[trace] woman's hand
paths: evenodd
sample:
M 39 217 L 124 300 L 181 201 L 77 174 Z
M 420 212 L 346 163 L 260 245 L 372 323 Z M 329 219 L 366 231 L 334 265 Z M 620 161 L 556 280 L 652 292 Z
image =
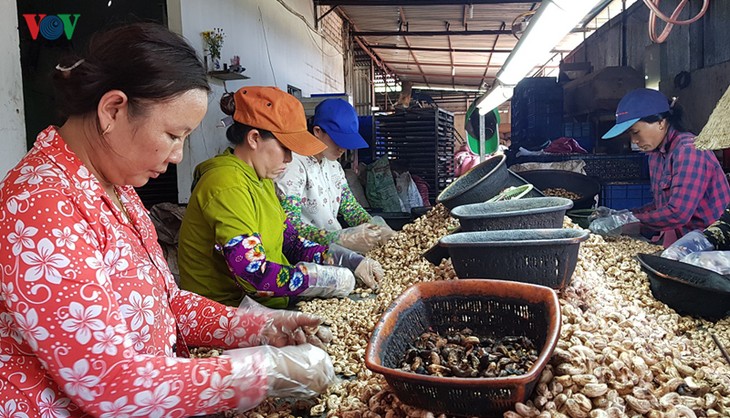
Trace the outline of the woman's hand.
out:
M 260 332 L 260 343 L 277 347 L 282 347 L 290 345 L 311 344 L 323 348 L 332 340 L 332 333 L 328 328 L 320 326 L 323 319 L 317 316 L 295 311 L 270 309 L 245 296 L 238 309 L 238 314 L 245 316 L 252 315 L 257 315 L 265 318 L 265 323 Z

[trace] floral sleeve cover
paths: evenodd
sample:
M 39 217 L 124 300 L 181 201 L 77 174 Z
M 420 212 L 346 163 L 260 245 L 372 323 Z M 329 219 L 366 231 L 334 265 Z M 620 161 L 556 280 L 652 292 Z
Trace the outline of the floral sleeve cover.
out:
M 342 183 L 342 192 L 341 194 L 342 198 L 339 210 L 340 215 L 342 215 L 346 223 L 350 226 L 356 226 L 370 221 L 371 217 L 355 198 L 347 182 Z
M 328 231 L 307 223 L 302 220 L 302 198 L 295 196 L 288 196 L 280 198 L 282 207 L 287 214 L 288 221 L 298 230 L 302 237 L 317 243 L 324 245 L 328 245 L 336 241 L 339 230 L 332 231 Z
M 127 224 L 95 179 L 68 148 L 52 127 L 40 134 L 35 146 L 0 184 L 0 390 L 0 416 L 29 417 L 77 417 L 186 416 L 208 414 L 234 408 L 252 408 L 268 394 L 263 360 L 252 354 L 243 368 L 251 373 L 234 381 L 229 357 L 198 359 L 175 358 L 173 353 L 178 325 L 189 344 L 205 343 L 233 347 L 257 344 L 264 318 L 240 316 L 235 310 L 177 289 L 161 251 L 154 228 L 139 198 L 131 187 L 120 189 L 132 222 Z
M 293 266 L 279 264 L 266 260 L 266 254 L 259 233 L 251 235 L 242 235 L 234 238 L 218 249 L 224 256 L 231 272 L 242 287 L 247 291 L 251 292 L 250 285 L 258 292 L 267 292 L 270 296 L 279 297 L 283 296 L 290 297 L 297 296 L 308 288 L 308 277 L 306 267 L 300 264 Z M 284 233 L 283 252 L 288 260 L 321 263 L 327 247 L 302 238 L 287 219 Z

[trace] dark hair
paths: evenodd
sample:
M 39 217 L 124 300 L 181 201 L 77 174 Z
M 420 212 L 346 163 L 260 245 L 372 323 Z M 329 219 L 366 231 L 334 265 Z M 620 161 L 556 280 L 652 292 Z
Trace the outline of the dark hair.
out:
M 226 131 L 226 136 L 229 142 L 236 146 L 243 143 L 249 132 L 254 129 L 258 130 L 263 139 L 276 138 L 270 131 L 250 126 L 233 120 L 233 124 L 228 127 Z M 235 102 L 233 93 L 227 92 L 221 98 L 219 104 L 221 111 L 225 114 L 231 116 L 235 113 Z
M 687 132 L 682 121 L 682 117 L 684 112 L 682 107 L 675 102 L 671 107 L 671 108 L 668 112 L 664 112 L 660 114 L 648 116 L 639 120 L 647 123 L 655 123 L 665 119 L 668 121 L 669 125 L 678 131 L 683 132 Z
M 116 26 L 93 34 L 84 54 L 65 57 L 59 64 L 54 74 L 55 99 L 62 116 L 82 115 L 95 111 L 102 96 L 107 92 L 114 89 L 121 90 L 127 95 L 131 114 L 143 114 L 146 102 L 164 101 L 190 90 L 199 89 L 210 92 L 207 76 L 202 63 L 194 50 L 183 37 L 158 24 L 142 22 Z

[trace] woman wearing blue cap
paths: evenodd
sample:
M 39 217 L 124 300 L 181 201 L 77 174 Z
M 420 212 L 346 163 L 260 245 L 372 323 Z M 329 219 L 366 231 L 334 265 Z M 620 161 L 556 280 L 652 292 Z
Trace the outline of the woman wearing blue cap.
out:
M 721 166 L 712 152 L 697 150 L 694 145 L 695 135 L 682 129 L 678 109 L 670 105 L 668 99 L 659 91 L 643 88 L 628 92 L 619 102 L 616 113 L 616 125 L 604 135 L 604 139 L 614 138 L 628 131 L 632 142 L 648 155 L 653 202 L 630 211 L 607 211 L 590 225 L 591 231 L 602 234 L 617 234 L 626 224 L 637 223 L 655 233 L 665 247 L 691 231 L 705 228 L 718 219 L 730 201 L 730 186 Z
M 292 155 L 292 161 L 282 175 L 276 179 L 277 193 L 290 221 L 304 238 L 326 245 L 337 244 L 363 254 L 391 237 L 394 233 L 388 226 L 372 224 L 372 218 L 356 200 L 349 187 L 343 169 L 338 160 L 346 150 L 367 148 L 368 144 L 359 133 L 359 124 L 356 111 L 347 101 L 340 99 L 327 99 L 317 104 L 312 122 L 312 134 L 328 146 L 325 150 L 313 156 Z M 375 288 L 383 273 L 382 268 L 375 260 L 361 256 L 354 274 L 371 288 Z M 343 229 L 338 220 L 338 215 L 342 215 L 349 227 Z

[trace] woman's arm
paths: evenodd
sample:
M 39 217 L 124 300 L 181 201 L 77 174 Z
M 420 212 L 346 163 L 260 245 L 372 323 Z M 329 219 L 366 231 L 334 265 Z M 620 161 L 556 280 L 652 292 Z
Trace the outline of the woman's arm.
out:
M 725 251 L 730 250 L 730 205 L 723 212 L 723 213 L 719 219 L 707 228 L 705 229 L 704 234 L 707 239 L 713 245 L 715 250 Z
M 161 322 L 168 307 L 166 296 L 153 292 L 141 294 L 131 291 L 129 299 L 120 299 L 113 285 L 118 283 L 118 269 L 130 264 L 122 246 L 106 245 L 112 237 L 98 235 L 99 220 L 88 221 L 80 214 L 86 210 L 74 206 L 60 187 L 36 193 L 22 213 L 9 213 L 4 206 L 0 210 L 0 235 L 9 237 L 0 246 L 0 266 L 3 270 L 2 280 L 3 298 L 0 310 L 8 314 L 20 337 L 17 344 L 42 362 L 47 373 L 74 403 L 93 416 L 109 415 L 112 407 L 122 408 L 129 416 L 201 415 L 238 407 L 251 408 L 267 395 L 267 370 L 262 359 L 252 356 L 245 366 L 247 374 L 231 382 L 232 365 L 229 358 L 183 359 L 164 354 L 163 349 L 174 342 L 174 332 L 159 340 L 164 328 L 174 324 L 153 321 L 157 317 Z M 52 239 L 56 230 L 67 229 L 78 239 L 61 241 Z M 138 284 L 142 290 L 148 286 L 144 282 Z
M 286 213 L 289 222 L 298 232 L 303 238 L 324 245 L 328 245 L 336 241 L 339 231 L 328 231 L 307 223 L 303 221 L 301 216 L 302 212 L 301 199 L 298 195 L 290 195 L 286 196 L 279 196 L 282 207 Z
M 688 223 L 695 212 L 709 184 L 713 179 L 709 177 L 711 172 L 706 155 L 690 146 L 681 146 L 673 157 L 672 166 L 670 197 L 667 204 L 652 211 L 635 213 L 635 215 L 644 225 L 657 230 L 664 230 L 679 227 Z
M 341 201 L 339 209 L 339 213 L 344 219 L 349 226 L 356 226 L 370 221 L 371 217 L 355 198 L 346 180 L 341 187 Z

